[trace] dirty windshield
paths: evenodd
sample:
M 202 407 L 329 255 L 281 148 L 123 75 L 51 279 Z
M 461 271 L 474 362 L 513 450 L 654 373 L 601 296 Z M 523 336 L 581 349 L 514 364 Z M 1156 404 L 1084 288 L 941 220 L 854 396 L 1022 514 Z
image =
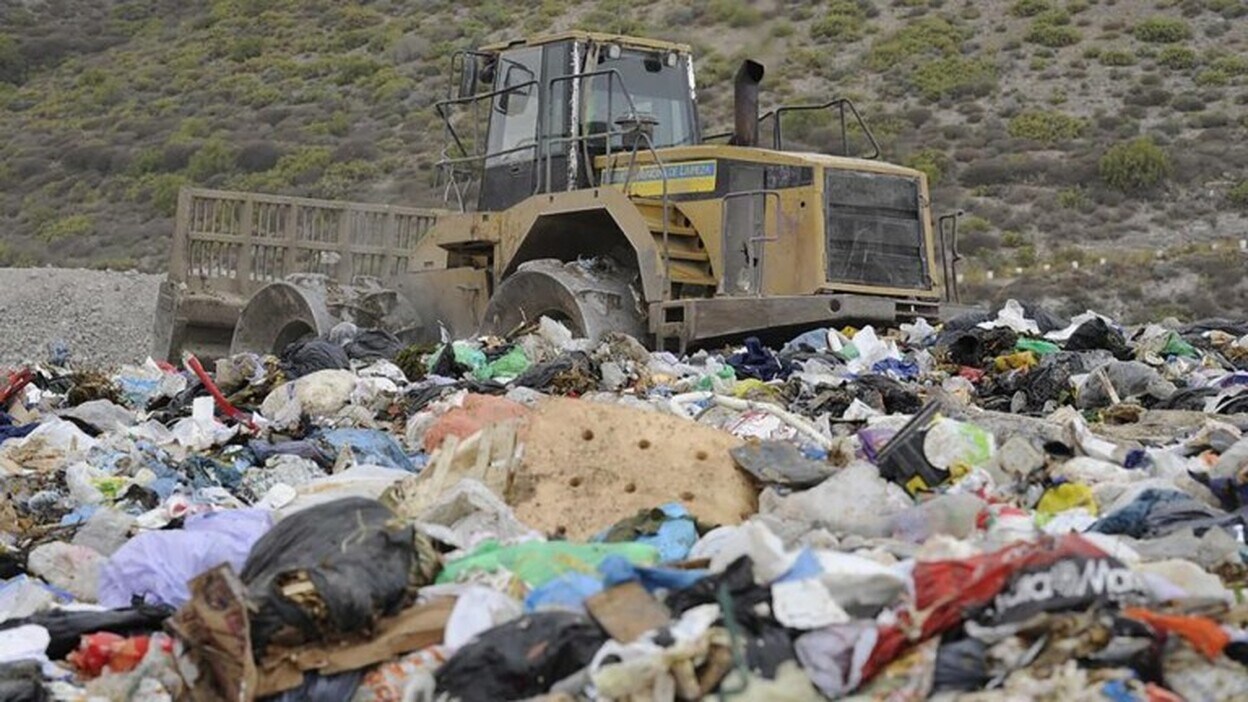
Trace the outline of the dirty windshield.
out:
M 629 112 L 628 99 L 624 96 L 626 90 L 639 114 L 654 116 L 658 121 L 654 136 L 654 146 L 659 147 L 693 144 L 693 119 L 685 57 L 681 57 L 672 67 L 668 65 L 664 54 L 625 50 L 616 60 L 603 55 L 597 71 L 613 70 L 618 72 L 619 78 L 599 77 L 592 80 L 591 97 L 586 110 L 585 123 L 592 133 L 617 128 L 614 121 Z

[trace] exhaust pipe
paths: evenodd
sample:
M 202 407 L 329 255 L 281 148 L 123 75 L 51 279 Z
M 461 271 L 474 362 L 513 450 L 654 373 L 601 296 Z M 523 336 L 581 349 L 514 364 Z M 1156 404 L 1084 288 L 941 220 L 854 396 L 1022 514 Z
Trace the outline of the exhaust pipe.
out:
M 742 63 L 736 74 L 734 81 L 734 134 L 729 143 L 732 145 L 753 147 L 758 145 L 759 137 L 759 85 L 764 75 L 764 66 L 758 62 L 746 58 Z

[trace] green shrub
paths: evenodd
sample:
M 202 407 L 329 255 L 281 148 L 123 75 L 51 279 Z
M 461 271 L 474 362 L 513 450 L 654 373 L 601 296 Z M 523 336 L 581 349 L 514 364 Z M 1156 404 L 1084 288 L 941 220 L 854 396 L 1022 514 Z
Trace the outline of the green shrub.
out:
M 1068 25 L 1071 21 L 1070 15 L 1065 10 L 1057 9 L 1052 9 L 1044 12 L 1036 16 L 1033 21 L 1035 23 L 1057 25 Z
M 48 243 L 53 243 L 62 239 L 85 235 L 93 231 L 93 223 L 91 217 L 79 214 L 46 221 L 39 226 L 36 232 L 37 238 Z
M 755 26 L 762 21 L 762 13 L 743 0 L 711 0 L 706 6 L 706 10 L 711 19 L 716 22 L 738 28 Z
M 230 59 L 236 62 L 242 62 L 262 55 L 264 48 L 264 40 L 259 37 L 243 37 L 236 40 L 229 49 L 229 55 Z
M 1248 209 L 1248 179 L 1242 181 L 1228 191 L 1227 196 L 1229 203 L 1237 208 Z
M 1171 103 L 1171 107 L 1180 112 L 1198 112 L 1204 110 L 1206 105 L 1204 99 L 1193 93 L 1187 93 L 1175 97 Z
M 235 160 L 234 150 L 220 138 L 214 138 L 205 142 L 191 157 L 187 166 L 187 174 L 193 179 L 200 182 L 205 181 L 217 175 L 229 172 L 233 167 Z
M 1048 10 L 1052 7 L 1048 0 L 1019 0 L 1011 6 L 1010 13 L 1017 17 L 1032 17 Z
M 1018 248 L 1028 243 L 1028 238 L 1023 234 L 1017 231 L 1010 230 L 1003 232 L 1001 239 L 1001 246 L 1008 248 Z
M 1230 54 L 1217 58 L 1210 63 L 1210 68 L 1224 72 L 1229 76 L 1236 76 L 1248 74 L 1248 58 L 1238 55 Z
M 990 221 L 980 216 L 970 216 L 959 222 L 959 230 L 966 233 L 981 233 L 990 231 L 992 227 Z
M 1195 84 L 1202 87 L 1213 86 L 1225 86 L 1231 83 L 1231 76 L 1224 71 L 1213 68 L 1208 68 L 1197 74 L 1194 80 Z
M 1019 247 L 1016 251 L 1014 262 L 1017 267 L 1028 268 L 1035 266 L 1038 262 L 1038 257 L 1035 245 L 1028 243 Z
M 938 55 L 951 56 L 959 54 L 962 43 L 971 36 L 972 32 L 967 29 L 955 26 L 945 19 L 937 17 L 926 17 L 909 24 L 886 38 L 875 42 L 868 55 L 868 65 L 875 70 L 885 70 L 896 66 L 912 58 L 927 55 Z
M 1080 188 L 1067 188 L 1060 191 L 1057 196 L 1057 204 L 1064 209 L 1081 209 L 1089 204 L 1090 200 L 1084 191 Z
M 16 42 L 12 37 L 5 35 L 0 35 L 0 83 L 7 83 L 19 86 L 24 80 L 26 73 L 26 63 Z
M 919 151 L 911 155 L 906 161 L 906 165 L 927 174 L 929 186 L 933 186 L 940 182 L 953 166 L 952 160 L 941 150 L 928 148 Z
M 1109 186 L 1126 193 L 1138 193 L 1149 189 L 1159 184 L 1169 176 L 1172 170 L 1169 158 L 1163 150 L 1149 137 L 1139 137 L 1129 142 L 1121 143 L 1110 148 L 1099 162 L 1099 172 L 1102 179 Z
M 168 173 L 148 173 L 132 183 L 126 192 L 126 196 L 130 199 L 137 202 L 147 202 L 156 213 L 166 217 L 173 216 L 176 211 L 179 191 L 192 183 L 185 175 Z
M 1086 127 L 1086 123 L 1082 120 L 1057 111 L 1044 111 L 1032 110 L 1021 113 L 1010 120 L 1007 129 L 1009 134 L 1014 137 L 1050 144 L 1080 137 Z
M 860 14 L 853 14 L 830 11 L 827 15 L 813 23 L 810 28 L 811 37 L 818 40 L 845 42 L 855 41 L 863 37 L 865 26 L 865 18 Z
M 1181 19 L 1162 16 L 1154 16 L 1135 26 L 1133 33 L 1138 40 L 1153 43 L 1172 43 L 1191 38 L 1191 30 L 1188 24 Z
M 1174 70 L 1181 70 L 1193 68 L 1197 63 L 1197 53 L 1192 49 L 1184 46 L 1176 45 L 1169 45 L 1162 49 L 1157 58 L 1157 62 L 1161 65 Z
M 169 141 L 173 143 L 184 143 L 194 139 L 207 137 L 211 131 L 211 127 L 209 123 L 205 118 L 195 117 L 187 117 L 181 121 L 178 127 L 170 137 Z
M 1248 13 L 1248 6 L 1245 5 L 1242 0 L 1204 0 L 1204 4 L 1205 8 L 1212 12 L 1218 13 L 1225 19 L 1234 19 L 1242 16 Z
M 1130 52 L 1124 49 L 1111 49 L 1102 52 L 1099 57 L 1099 62 L 1103 65 L 1121 67 L 1134 65 L 1137 61 L 1135 56 Z
M 1059 48 L 1078 44 L 1082 39 L 1082 35 L 1078 29 L 1070 26 L 1048 22 L 1034 21 L 1025 38 L 1029 42 L 1050 48 Z
M 966 58 L 959 56 L 954 56 L 930 61 L 921 65 L 911 73 L 911 83 L 924 98 L 930 101 L 936 101 L 946 97 L 954 98 L 963 97 L 980 97 L 990 94 L 996 86 L 996 66 L 989 58 Z

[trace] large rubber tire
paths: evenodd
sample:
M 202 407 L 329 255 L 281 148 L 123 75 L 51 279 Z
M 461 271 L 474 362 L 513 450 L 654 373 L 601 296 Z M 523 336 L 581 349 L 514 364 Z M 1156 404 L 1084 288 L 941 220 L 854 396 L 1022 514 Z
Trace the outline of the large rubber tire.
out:
M 482 332 L 488 334 L 505 334 L 545 316 L 565 324 L 576 336 L 598 341 L 609 331 L 623 332 L 644 341 L 646 333 L 645 317 L 640 297 L 631 284 L 636 272 L 618 268 L 603 269 L 578 262 L 566 263 L 553 259 L 543 259 L 524 263 L 498 287 L 486 307 Z

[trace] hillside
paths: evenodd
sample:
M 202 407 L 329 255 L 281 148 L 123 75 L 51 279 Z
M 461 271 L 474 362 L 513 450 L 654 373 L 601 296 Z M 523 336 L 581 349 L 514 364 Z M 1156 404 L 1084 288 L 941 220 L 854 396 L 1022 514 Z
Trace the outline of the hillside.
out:
M 1134 319 L 1162 314 L 1243 316 L 1248 307 L 1248 256 L 1235 250 L 1248 233 L 1248 0 L 1192 0 L 1152 2 L 1072 0 L 834 0 L 826 2 L 715 0 L 700 3 L 548 0 L 537 2 L 401 0 L 221 0 L 181 3 L 165 0 L 0 0 L 0 219 L 0 264 L 163 269 L 177 189 L 184 184 L 420 205 L 441 204 L 433 172 L 444 138 L 432 104 L 447 93 L 450 53 L 491 40 L 576 27 L 685 40 L 696 48 L 704 131 L 729 125 L 730 77 L 741 57 L 755 57 L 766 63 L 763 106 L 851 96 L 881 142 L 885 158 L 923 168 L 932 177 L 937 211 L 964 210 L 965 290 L 979 297 L 1033 296 L 1075 312 L 1088 306 Z M 831 148 L 832 130 L 815 119 L 793 119 L 785 133 L 815 148 Z

